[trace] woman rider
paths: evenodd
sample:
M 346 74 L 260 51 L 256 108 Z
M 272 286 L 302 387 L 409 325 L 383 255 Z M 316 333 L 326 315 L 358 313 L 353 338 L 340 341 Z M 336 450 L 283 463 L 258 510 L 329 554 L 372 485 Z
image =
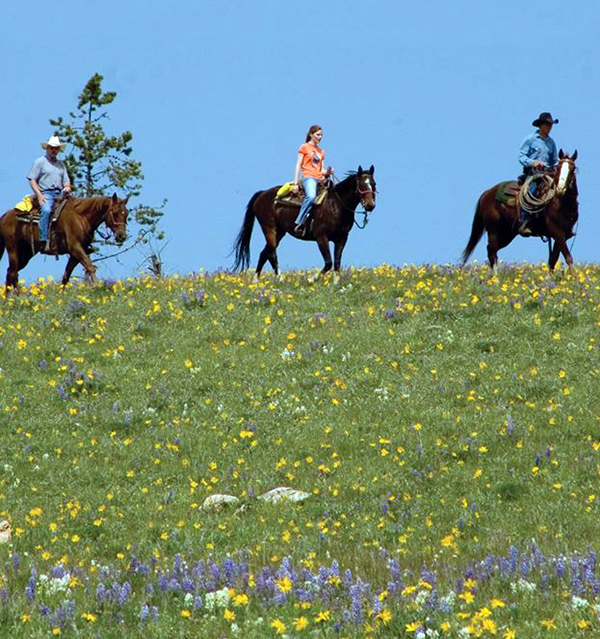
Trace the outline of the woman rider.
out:
M 312 125 L 307 134 L 305 143 L 299 147 L 293 182 L 293 192 L 298 194 L 298 186 L 300 171 L 302 175 L 302 181 L 304 188 L 305 196 L 301 206 L 297 223 L 294 230 L 301 235 L 305 235 L 306 229 L 305 224 L 316 200 L 317 184 L 334 173 L 333 168 L 329 167 L 323 171 L 325 152 L 319 146 L 323 133 L 320 125 Z

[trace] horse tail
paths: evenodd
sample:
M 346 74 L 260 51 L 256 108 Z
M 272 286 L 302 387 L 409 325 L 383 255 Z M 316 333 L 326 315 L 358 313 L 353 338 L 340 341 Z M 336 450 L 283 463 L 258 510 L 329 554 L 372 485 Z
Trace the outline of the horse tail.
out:
M 1 224 L 3 216 L 0 219 L 0 259 L 1 259 L 4 253 L 5 249 L 5 239 L 2 230 L 2 224 Z
M 251 198 L 247 206 L 243 224 L 236 239 L 232 252 L 235 252 L 234 270 L 243 270 L 248 268 L 250 260 L 250 243 L 255 219 L 254 204 L 256 200 L 264 191 L 258 191 Z
M 464 265 L 480 240 L 485 230 L 483 218 L 481 211 L 481 197 L 478 202 L 473 220 L 470 237 L 461 257 L 462 264 Z

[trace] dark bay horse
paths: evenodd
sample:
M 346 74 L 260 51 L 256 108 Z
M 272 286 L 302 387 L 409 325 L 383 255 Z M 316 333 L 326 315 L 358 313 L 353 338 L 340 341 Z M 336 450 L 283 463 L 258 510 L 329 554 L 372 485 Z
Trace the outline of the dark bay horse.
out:
M 63 286 L 67 283 L 76 265 L 81 263 L 92 283 L 97 281 L 95 274 L 96 269 L 88 255 L 95 231 L 103 221 L 113 233 L 117 242 L 121 244 L 126 239 L 127 205 L 128 198 L 119 199 L 115 193 L 112 197 L 68 198 L 58 220 L 53 226 L 56 239 L 57 254 L 69 254 L 69 259 L 62 280 Z M 37 224 L 18 220 L 16 209 L 10 209 L 0 219 L 0 259 L 6 249 L 9 261 L 5 286 L 16 289 L 18 285 L 18 273 L 40 249 Z
M 577 157 L 577 150 L 571 158 L 560 149 L 559 160 L 553 180 L 554 195 L 539 215 L 535 216 L 530 225 L 534 235 L 548 238 L 549 246 L 549 269 L 553 270 L 561 253 L 572 272 L 573 260 L 566 241 L 574 235 L 573 229 L 578 219 L 578 196 L 575 161 Z M 519 221 L 519 210 L 518 197 L 508 202 L 503 202 L 497 197 L 498 191 L 507 183 L 500 183 L 483 192 L 477 204 L 470 237 L 462 255 L 462 264 L 466 262 L 484 233 L 488 234 L 487 252 L 490 265 L 495 271 L 498 250 L 506 246 L 518 235 Z
M 234 245 L 235 259 L 234 269 L 246 269 L 250 264 L 250 241 L 255 219 L 257 219 L 265 236 L 266 244 L 259 257 L 256 273 L 259 277 L 267 259 L 277 275 L 278 269 L 277 247 L 287 232 L 298 239 L 316 241 L 325 263 L 321 273 L 327 273 L 333 267 L 337 272 L 340 268 L 342 253 L 355 220 L 355 212 L 360 202 L 367 212 L 371 212 L 375 207 L 376 189 L 373 166 L 366 172 L 359 165 L 357 172 L 350 172 L 347 177 L 332 188 L 323 203 L 313 209 L 313 222 L 305 236 L 300 236 L 294 229 L 299 207 L 274 200 L 279 187 L 275 187 L 255 193 L 248 203 L 243 224 Z M 334 242 L 334 259 L 332 263 L 329 242 Z

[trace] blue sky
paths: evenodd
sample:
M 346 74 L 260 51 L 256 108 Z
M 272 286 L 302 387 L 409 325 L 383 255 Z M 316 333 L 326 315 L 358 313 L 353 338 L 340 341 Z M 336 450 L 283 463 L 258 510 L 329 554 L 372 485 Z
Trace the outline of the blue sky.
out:
M 377 207 L 366 230 L 352 230 L 342 265 L 456 263 L 467 240 L 476 201 L 486 187 L 519 174 L 518 148 L 540 111 L 549 111 L 561 120 L 551 133 L 560 148 L 579 151 L 580 224 L 573 248 L 575 262 L 596 262 L 600 223 L 594 200 L 600 167 L 595 119 L 599 111 L 600 5 L 594 2 L 547 0 L 543 3 L 454 1 L 340 0 L 293 3 L 271 0 L 257 2 L 189 0 L 176 2 L 95 0 L 52 3 L 36 1 L 3 6 L 3 35 L 0 46 L 4 159 L 0 162 L 0 190 L 6 210 L 30 190 L 24 178 L 34 158 L 42 154 L 39 143 L 52 133 L 48 118 L 70 113 L 86 81 L 96 72 L 104 76 L 104 89 L 118 92 L 105 128 L 109 134 L 132 130 L 134 155 L 142 162 L 146 178 L 140 201 L 155 205 L 168 198 L 163 225 L 169 242 L 161 254 L 168 274 L 227 268 L 233 262 L 228 255 L 243 218 L 245 207 L 253 192 L 292 179 L 297 149 L 311 124 L 320 123 L 325 131 L 322 145 L 338 174 L 374 163 L 379 192 Z M 278 249 L 283 270 L 323 266 L 316 244 L 285 238 Z M 517 239 L 499 254 L 502 261 L 545 261 L 548 249 L 537 239 Z M 99 275 L 107 277 L 134 275 L 143 267 L 144 255 L 134 250 L 120 261 L 102 262 Z M 20 275 L 27 281 L 46 275 L 60 276 L 67 260 L 37 256 Z M 258 226 L 251 241 L 253 266 L 264 243 Z M 473 258 L 485 260 L 485 244 L 482 240 Z M 0 279 L 5 279 L 6 255 L 0 263 Z

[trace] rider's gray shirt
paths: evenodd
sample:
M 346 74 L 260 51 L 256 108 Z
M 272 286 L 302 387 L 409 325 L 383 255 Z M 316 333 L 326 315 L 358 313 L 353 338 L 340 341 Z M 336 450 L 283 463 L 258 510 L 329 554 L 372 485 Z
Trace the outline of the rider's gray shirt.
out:
M 65 185 L 69 184 L 69 177 L 67 173 L 66 168 L 63 162 L 59 160 L 50 161 L 47 156 L 42 156 L 35 160 L 27 176 L 27 180 L 35 179 L 41 190 L 53 189 L 54 188 L 62 189 Z

